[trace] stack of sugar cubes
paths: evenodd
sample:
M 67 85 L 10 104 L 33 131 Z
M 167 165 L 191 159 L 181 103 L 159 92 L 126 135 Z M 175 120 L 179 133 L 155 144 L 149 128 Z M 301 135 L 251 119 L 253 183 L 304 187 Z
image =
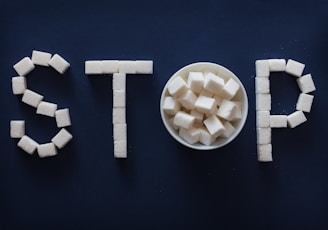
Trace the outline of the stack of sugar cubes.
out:
M 63 127 L 71 126 L 71 120 L 68 108 L 58 109 L 56 104 L 50 102 L 44 101 L 44 96 L 27 88 L 26 76 L 35 68 L 35 65 L 43 66 L 47 67 L 50 66 L 62 75 L 69 68 L 70 64 L 63 58 L 60 55 L 56 54 L 52 56 L 50 53 L 34 50 L 32 53 L 32 58 L 26 57 L 21 60 L 13 66 L 19 76 L 13 77 L 12 80 L 12 90 L 14 95 L 22 95 L 22 102 L 35 108 L 37 114 L 54 117 L 56 121 L 57 127 L 62 129 L 51 139 L 51 142 L 43 144 L 39 144 L 25 133 L 25 120 L 12 120 L 10 123 L 10 134 L 11 138 L 16 138 L 20 139 L 17 145 L 26 152 L 31 155 L 37 150 L 39 157 L 47 157 L 57 155 L 57 150 L 62 148 L 72 139 L 72 135 Z
M 200 143 L 208 146 L 212 144 L 219 138 L 229 138 L 235 131 L 234 123 L 241 119 L 242 113 L 242 105 L 239 101 L 235 101 L 234 98 L 240 88 L 239 83 L 233 79 L 225 79 L 212 72 L 190 72 L 185 76 L 177 76 L 168 83 L 167 89 L 168 93 L 164 98 L 162 106 L 164 112 L 168 115 L 171 125 L 176 131 L 187 143 L 192 144 Z
M 316 90 L 311 74 L 307 74 L 302 76 L 305 66 L 304 64 L 291 59 L 287 60 L 287 64 L 285 59 L 269 59 L 267 60 L 258 60 L 255 62 L 256 72 L 255 82 L 256 98 L 256 105 L 257 119 L 256 123 L 257 129 L 257 154 L 259 162 L 269 162 L 273 160 L 272 155 L 271 132 L 271 128 L 284 128 L 288 127 L 293 128 L 307 121 L 304 112 L 310 113 L 314 96 L 309 94 L 307 94 Z M 270 82 L 269 77 L 271 72 L 283 72 L 283 71 L 295 77 L 301 93 L 300 92 L 296 106 L 296 111 L 288 115 L 271 115 L 271 105 Z

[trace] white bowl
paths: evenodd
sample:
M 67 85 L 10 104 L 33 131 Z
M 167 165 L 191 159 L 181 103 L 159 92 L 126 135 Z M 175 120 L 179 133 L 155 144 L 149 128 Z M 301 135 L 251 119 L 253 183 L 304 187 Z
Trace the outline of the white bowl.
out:
M 160 103 L 160 111 L 163 122 L 167 130 L 175 140 L 184 145 L 190 148 L 198 150 L 210 150 L 219 148 L 224 146 L 234 140 L 238 135 L 242 129 L 246 121 L 247 116 L 248 112 L 248 101 L 246 91 L 243 85 L 236 75 L 229 70 L 224 67 L 217 64 L 206 62 L 201 62 L 197 63 L 194 63 L 186 66 L 177 71 L 168 81 L 165 86 L 162 92 Z M 232 123 L 235 128 L 234 133 L 228 138 L 218 137 L 216 141 L 210 145 L 206 145 L 199 143 L 194 144 L 190 144 L 178 135 L 178 131 L 174 130 L 169 121 L 170 116 L 164 112 L 162 107 L 165 96 L 169 96 L 168 90 L 167 88 L 171 81 L 178 76 L 181 76 L 184 80 L 188 80 L 187 79 L 189 72 L 211 72 L 221 77 L 226 81 L 231 78 L 235 80 L 240 84 L 240 88 L 233 100 L 241 102 L 242 108 L 242 118 L 239 120 Z

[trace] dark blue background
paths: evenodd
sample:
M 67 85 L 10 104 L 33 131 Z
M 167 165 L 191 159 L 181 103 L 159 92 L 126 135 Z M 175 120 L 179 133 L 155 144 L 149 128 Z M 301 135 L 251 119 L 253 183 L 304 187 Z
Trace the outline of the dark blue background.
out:
M 20 1 L 13 0 L 0 2 L 0 102 L 2 110 L 0 116 L 0 229 L 215 229 L 328 229 L 328 203 L 327 106 L 328 5 L 328 1 L 280 1 L 266 0 L 158 2 L 153 1 Z M 245 85 L 249 99 L 249 115 L 244 129 L 235 141 L 221 149 L 204 152 L 188 149 L 176 142 L 166 131 L 161 121 L 159 110 L 160 94 L 166 82 L 173 73 L 183 66 L 197 61 L 211 61 L 222 65 L 233 71 Z M 309 121 L 294 129 L 273 129 L 273 163 L 261 164 L 257 162 L 256 151 L 254 75 L 254 60 L 268 58 L 292 58 L 306 64 L 305 73 L 312 73 L 317 88 L 312 113 L 306 115 Z M 26 119 L 26 132 L 40 143 L 47 142 L 58 130 L 53 119 L 37 115 L 34 109 L 20 102 L 21 97 L 11 94 L 11 77 L 16 76 L 12 65 L 25 56 L 30 56 L 33 49 L 60 54 L 70 62 L 71 68 L 63 77 L 50 69 L 38 66 L 28 77 L 28 87 L 44 95 L 46 100 L 70 109 L 73 125 L 69 128 L 75 139 L 54 158 L 40 159 L 35 155 L 30 156 L 16 147 L 17 140 L 9 138 L 9 122 L 13 119 Z M 154 61 L 154 75 L 127 76 L 128 160 L 118 160 L 113 157 L 111 114 L 112 103 L 111 76 L 86 77 L 84 73 L 84 61 L 93 59 L 149 59 Z M 292 113 L 299 92 L 293 77 L 282 74 L 273 74 L 271 84 L 274 114 Z

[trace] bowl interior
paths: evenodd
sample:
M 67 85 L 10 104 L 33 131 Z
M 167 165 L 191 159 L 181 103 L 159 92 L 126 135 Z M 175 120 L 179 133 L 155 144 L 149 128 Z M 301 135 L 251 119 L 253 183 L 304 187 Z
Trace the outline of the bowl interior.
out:
M 217 64 L 206 62 L 201 62 L 192 64 L 186 66 L 177 71 L 168 81 L 165 86 L 162 93 L 160 103 L 160 111 L 163 122 L 166 128 L 171 135 L 175 139 L 182 144 L 193 149 L 202 150 L 209 150 L 219 148 L 231 142 L 239 134 L 243 127 L 245 123 L 247 117 L 248 109 L 248 101 L 246 91 L 243 85 L 234 73 L 224 67 Z M 170 83 L 175 77 L 180 76 L 186 81 L 189 73 L 190 72 L 201 72 L 205 73 L 207 72 L 211 72 L 221 77 L 226 81 L 231 78 L 237 81 L 240 85 L 240 89 L 232 100 L 241 102 L 242 106 L 242 119 L 232 122 L 232 124 L 235 128 L 234 133 L 228 138 L 218 138 L 215 142 L 208 146 L 200 143 L 192 144 L 187 143 L 184 139 L 179 136 L 177 131 L 173 129 L 169 121 L 170 116 L 163 111 L 162 106 L 165 96 L 169 96 L 168 92 L 167 87 Z

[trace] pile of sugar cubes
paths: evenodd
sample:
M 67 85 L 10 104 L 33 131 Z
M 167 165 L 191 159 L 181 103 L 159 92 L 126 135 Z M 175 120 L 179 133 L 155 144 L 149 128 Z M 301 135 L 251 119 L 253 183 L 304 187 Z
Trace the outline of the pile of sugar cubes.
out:
M 168 83 L 167 89 L 168 93 L 164 98 L 162 106 L 163 111 L 167 114 L 172 127 L 187 143 L 192 144 L 200 143 L 208 146 L 212 144 L 219 138 L 229 138 L 235 131 L 234 124 L 242 118 L 242 105 L 240 101 L 233 100 L 240 88 L 240 84 L 232 78 L 225 79 L 214 73 L 210 72 L 190 72 L 185 76 L 177 76 Z
M 269 59 L 267 60 L 258 60 L 255 62 L 256 72 L 255 84 L 256 94 L 256 105 L 257 119 L 256 123 L 257 129 L 257 149 L 258 161 L 263 162 L 268 162 L 272 161 L 271 128 L 284 128 L 288 127 L 293 128 L 307 121 L 304 112 L 310 113 L 314 96 L 308 93 L 310 93 L 316 90 L 311 74 L 307 74 L 302 76 L 305 65 L 290 58 L 286 63 L 286 59 Z M 271 107 L 270 80 L 269 81 L 270 72 L 280 72 L 283 71 L 295 77 L 301 93 L 299 95 L 296 105 L 296 111 L 288 115 L 270 115 Z
M 27 83 L 26 79 L 28 74 L 34 69 L 36 65 L 50 67 L 62 74 L 69 68 L 70 64 L 58 54 L 52 55 L 50 53 L 34 50 L 32 53 L 32 58 L 26 57 L 21 60 L 13 66 L 13 67 L 19 76 L 13 77 L 12 80 L 12 90 L 14 95 L 22 95 L 22 102 L 36 108 L 36 113 L 45 116 L 54 117 L 58 128 L 61 128 L 59 132 L 53 137 L 49 143 L 39 144 L 25 133 L 25 120 L 12 120 L 10 123 L 10 134 L 11 138 L 16 138 L 20 139 L 17 145 L 26 152 L 31 155 L 37 150 L 38 154 L 41 158 L 57 155 L 57 149 L 61 149 L 72 139 L 72 135 L 64 127 L 72 125 L 68 108 L 58 109 L 58 105 L 44 100 L 44 96 L 27 88 Z
M 117 60 L 89 60 L 85 62 L 85 75 L 113 75 L 113 82 L 112 86 L 113 90 L 113 106 L 112 117 L 113 129 L 114 151 L 114 158 L 127 158 L 127 134 L 126 111 L 126 74 L 153 74 L 153 61 L 149 60 L 125 60 L 121 61 Z

